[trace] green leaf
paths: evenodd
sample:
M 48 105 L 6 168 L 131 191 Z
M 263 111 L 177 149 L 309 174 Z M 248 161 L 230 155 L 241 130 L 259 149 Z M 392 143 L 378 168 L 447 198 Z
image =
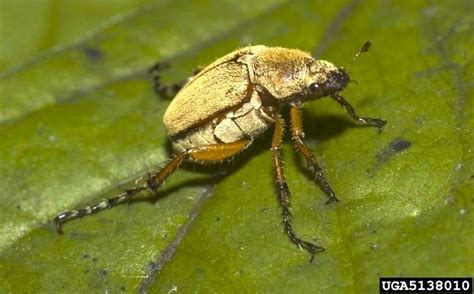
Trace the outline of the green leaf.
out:
M 213 2 L 155 1 L 114 17 L 110 11 L 93 31 L 51 48 L 51 41 L 40 40 L 47 50 L 14 66 L 2 61 L 4 69 L 0 74 L 0 210 L 0 292 L 136 292 L 140 287 L 151 292 L 351 292 L 377 292 L 379 276 L 472 276 L 474 272 L 473 232 L 474 184 L 474 74 L 473 2 L 468 0 L 448 1 L 228 1 Z M 271 130 L 234 161 L 210 169 L 191 165 L 176 172 L 155 195 L 141 195 L 135 202 L 64 224 L 65 235 L 57 235 L 51 221 L 57 213 L 96 202 L 134 184 L 134 179 L 166 161 L 171 151 L 162 124 L 162 116 L 169 101 L 154 94 L 146 70 L 158 60 L 172 64 L 163 81 L 171 83 L 185 78 L 189 73 L 240 46 L 259 44 L 303 49 L 338 65 L 346 65 L 366 38 L 373 41 L 372 49 L 349 68 L 354 82 L 342 93 L 360 115 L 385 118 L 388 122 L 383 132 L 355 126 L 335 102 L 327 98 L 305 104 L 304 114 L 306 141 L 313 150 L 341 202 L 325 206 L 325 196 L 287 138 L 284 146 L 285 172 L 291 192 L 293 223 L 298 236 L 327 248 L 309 264 L 309 255 L 292 244 L 283 232 L 269 149 Z M 0 43 L 0 60 L 25 58 L 25 51 L 10 52 L 19 36 L 6 36 Z M 39 34 L 19 17 L 5 18 L 30 41 Z M 55 31 L 86 32 L 92 25 L 70 29 L 56 22 L 67 17 L 59 10 L 54 12 Z M 78 9 L 76 19 L 88 16 Z

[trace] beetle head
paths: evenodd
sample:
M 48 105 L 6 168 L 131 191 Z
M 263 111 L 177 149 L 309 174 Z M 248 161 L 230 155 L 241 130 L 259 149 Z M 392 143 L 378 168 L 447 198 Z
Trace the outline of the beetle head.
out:
M 350 81 L 350 77 L 345 68 L 343 67 L 337 67 L 333 64 L 327 61 L 321 60 L 317 60 L 309 67 L 310 79 L 314 78 L 313 82 L 309 83 L 308 88 L 307 95 L 309 95 L 310 99 L 317 99 L 326 96 L 336 94 L 344 89 Z M 353 60 L 348 64 L 347 69 L 352 65 L 361 54 L 367 52 L 372 44 L 368 39 L 354 56 Z
M 307 79 L 307 89 L 305 95 L 310 100 L 316 99 L 336 93 L 342 91 L 347 85 L 350 81 L 350 76 L 343 67 L 337 67 L 333 64 L 327 61 L 323 60 L 316 60 L 313 65 L 310 66 L 309 75 Z

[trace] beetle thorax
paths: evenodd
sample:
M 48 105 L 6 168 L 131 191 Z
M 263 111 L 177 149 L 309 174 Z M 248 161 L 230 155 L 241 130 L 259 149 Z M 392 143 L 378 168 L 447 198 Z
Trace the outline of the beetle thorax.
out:
M 251 64 L 255 77 L 255 84 L 261 87 L 272 96 L 277 99 L 283 99 L 302 92 L 306 87 L 306 81 L 309 74 L 309 67 L 315 60 L 307 53 L 299 50 L 276 47 L 274 48 L 268 48 L 256 56 L 254 60 Z

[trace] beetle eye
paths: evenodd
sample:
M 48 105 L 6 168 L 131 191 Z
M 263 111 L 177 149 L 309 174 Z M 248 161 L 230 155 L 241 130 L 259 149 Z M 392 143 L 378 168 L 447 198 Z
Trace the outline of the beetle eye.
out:
M 313 83 L 309 85 L 309 90 L 313 93 L 318 93 L 320 91 L 320 87 L 319 84 L 315 83 Z

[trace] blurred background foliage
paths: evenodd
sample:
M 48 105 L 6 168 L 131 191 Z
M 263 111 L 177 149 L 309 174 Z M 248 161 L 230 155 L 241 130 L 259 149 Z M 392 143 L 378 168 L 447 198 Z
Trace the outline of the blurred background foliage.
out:
M 473 2 L 468 0 L 446 1 L 234 1 L 119 1 L 1 0 L 0 9 L 0 293 L 135 292 L 140 289 L 158 293 L 169 292 L 377 292 L 379 276 L 472 276 L 474 272 L 473 236 L 474 176 L 474 73 Z M 308 254 L 295 248 L 284 235 L 276 195 L 269 146 L 271 131 L 235 160 L 215 168 L 186 167 L 175 174 L 156 195 L 141 195 L 136 202 L 65 224 L 65 234 L 59 237 L 49 221 L 59 212 L 99 201 L 133 184 L 134 178 L 164 163 L 171 151 L 160 120 L 170 99 L 155 96 L 146 70 L 157 61 L 167 61 L 172 67 L 163 73 L 165 82 L 177 82 L 187 77 L 192 71 L 241 46 L 256 44 L 300 48 L 339 65 L 346 65 L 363 42 L 370 38 L 374 47 L 351 67 L 350 72 L 355 81 L 343 93 L 361 115 L 385 118 L 389 122 L 380 136 L 374 129 L 354 126 L 337 104 L 327 98 L 305 105 L 305 133 L 341 202 L 332 206 L 324 205 L 325 197 L 288 141 L 284 144 L 285 170 L 292 195 L 294 226 L 299 235 L 327 248 L 310 263 Z

